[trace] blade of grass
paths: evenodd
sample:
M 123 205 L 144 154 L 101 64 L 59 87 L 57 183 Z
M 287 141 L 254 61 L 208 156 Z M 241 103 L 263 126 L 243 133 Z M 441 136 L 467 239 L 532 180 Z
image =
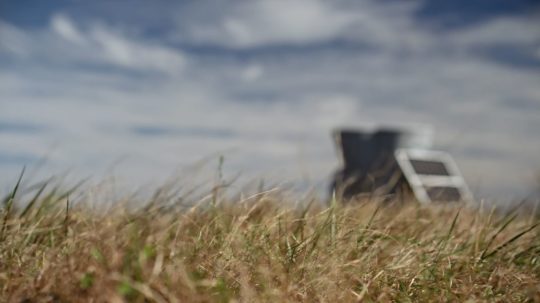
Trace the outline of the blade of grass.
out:
M 17 193 L 23 177 L 26 167 L 23 167 L 23 168 L 17 182 L 8 199 L 5 205 L 5 213 L 3 218 L 2 227 L 0 231 L 0 241 L 4 239 L 4 235 L 7 225 L 7 220 L 9 219 L 14 201 L 15 196 Z
M 309 238 L 311 239 L 311 246 L 309 250 L 307 252 L 307 256 L 311 256 L 315 251 L 319 241 L 322 235 L 324 230 L 331 224 L 332 218 L 333 213 L 332 208 L 328 208 L 320 213 L 319 215 L 323 215 L 326 211 L 328 214 L 325 219 L 322 223 L 317 225 L 314 232 L 313 233 Z M 331 203 L 334 204 L 334 202 Z
M 55 186 L 48 194 L 41 199 L 36 211 L 32 213 L 31 212 L 31 217 L 30 219 L 34 220 L 35 218 L 39 217 L 42 212 L 45 208 L 49 206 L 49 205 L 56 195 L 59 190 L 59 186 Z
M 432 265 L 429 269 L 429 270 L 433 277 L 437 277 L 435 275 L 435 266 L 439 263 L 440 259 L 440 255 L 441 253 L 446 247 L 449 241 L 454 230 L 459 216 L 462 209 L 463 208 L 459 208 L 454 217 L 450 227 L 446 235 L 443 239 L 441 239 L 437 245 L 438 248 Z
M 69 212 L 69 208 L 70 204 L 69 194 L 68 197 L 66 199 L 65 217 L 64 222 L 64 226 L 65 230 L 64 230 L 66 238 L 68 234 Z
M 34 196 L 30 201 L 19 215 L 19 218 L 23 218 L 33 207 L 36 202 L 37 202 L 39 198 L 42 194 L 49 183 L 45 182 L 39 189 Z
M 307 214 L 312 205 L 315 200 L 310 200 L 306 207 L 304 207 L 298 219 L 297 220 L 298 224 L 295 230 L 294 230 L 293 234 L 298 235 L 300 232 L 301 239 L 303 242 L 304 238 L 304 227 L 306 218 L 306 214 Z
M 439 248 L 437 254 L 437 258 L 442 250 L 446 248 L 448 242 L 454 230 L 459 216 L 462 209 L 463 208 L 459 208 L 454 217 L 451 225 L 445 237 L 446 238 L 441 239 L 441 240 L 438 244 Z M 442 242 L 442 246 L 440 246 L 441 244 Z
M 357 238 L 356 244 L 358 249 L 358 246 L 363 239 L 364 237 L 365 231 L 370 229 L 373 222 L 375 218 L 382 206 L 382 203 L 377 203 L 377 207 L 376 208 L 373 212 L 365 226 L 359 231 L 360 233 Z
M 535 228 L 540 225 L 540 221 L 525 230 L 517 234 L 497 247 L 493 251 L 486 255 L 480 260 L 484 260 L 494 255 L 505 247 L 509 245 L 513 242 L 517 240 Z
M 480 257 L 480 261 L 481 260 L 485 259 L 486 255 L 487 252 L 490 246 L 496 238 L 510 223 L 516 219 L 517 215 L 518 214 L 514 214 L 502 225 L 490 239 L 487 244 L 482 253 Z
M 53 204 L 66 198 L 73 193 L 89 179 L 87 178 L 82 180 L 66 191 L 62 193 L 57 196 L 60 191 L 60 186 L 55 186 L 42 200 L 41 198 L 39 206 L 37 209 L 37 211 L 32 214 L 32 218 L 38 217 L 42 212 L 45 209 Z

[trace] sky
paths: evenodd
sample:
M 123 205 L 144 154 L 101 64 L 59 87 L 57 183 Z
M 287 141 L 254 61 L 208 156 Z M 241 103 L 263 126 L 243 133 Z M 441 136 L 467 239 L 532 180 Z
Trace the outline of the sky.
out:
M 0 0 L 0 192 L 12 186 L 22 167 L 27 166 L 29 178 L 37 179 L 59 174 L 73 180 L 89 177 L 96 181 L 110 177 L 130 186 L 158 183 L 177 174 L 188 176 L 216 172 L 220 155 L 224 157 L 223 171 L 226 177 L 240 175 L 244 182 L 260 178 L 325 191 L 330 177 L 339 165 L 330 134 L 332 130 L 343 126 L 369 128 L 385 125 L 404 127 L 431 126 L 435 132 L 435 146 L 452 154 L 476 196 L 503 200 L 525 197 L 535 185 L 540 167 L 540 1 L 468 0 L 443 1 L 387 0 L 341 1 L 303 0 L 167 1 L 163 0 L 107 1 L 54 1 Z

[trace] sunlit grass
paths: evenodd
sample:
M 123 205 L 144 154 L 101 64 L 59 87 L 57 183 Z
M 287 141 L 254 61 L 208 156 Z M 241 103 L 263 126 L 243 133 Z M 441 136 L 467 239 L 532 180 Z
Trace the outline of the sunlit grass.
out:
M 344 206 L 338 200 L 323 208 L 313 197 L 297 202 L 277 188 L 244 197 L 233 198 L 213 189 L 207 196 L 189 203 L 170 192 L 160 190 L 146 206 L 139 209 L 128 208 L 121 200 L 105 212 L 86 205 L 84 195 L 74 202 L 66 192 L 45 182 L 18 200 L 18 187 L 6 195 L 0 218 L 0 301 L 9 302 L 71 302 L 75 301 L 192 302 L 266 301 L 347 302 L 489 301 L 508 302 L 540 301 L 540 249 L 539 218 L 479 211 L 461 205 L 421 207 L 412 202 L 405 205 L 383 204 L 373 201 Z

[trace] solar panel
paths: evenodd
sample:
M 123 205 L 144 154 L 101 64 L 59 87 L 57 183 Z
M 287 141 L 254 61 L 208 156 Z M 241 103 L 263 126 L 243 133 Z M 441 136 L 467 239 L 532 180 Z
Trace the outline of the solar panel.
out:
M 403 149 L 398 149 L 395 153 L 396 160 L 416 197 L 422 203 L 430 203 L 435 201 L 444 202 L 467 200 L 471 200 L 472 196 L 457 166 L 449 154 L 438 151 L 425 150 Z
M 409 159 L 414 171 L 418 174 L 423 175 L 437 175 L 448 176 L 450 175 L 444 163 L 436 161 L 421 160 L 413 159 Z
M 427 187 L 426 190 L 428 197 L 433 201 L 458 201 L 462 200 L 462 197 L 459 188 L 447 186 L 436 186 L 432 187 Z

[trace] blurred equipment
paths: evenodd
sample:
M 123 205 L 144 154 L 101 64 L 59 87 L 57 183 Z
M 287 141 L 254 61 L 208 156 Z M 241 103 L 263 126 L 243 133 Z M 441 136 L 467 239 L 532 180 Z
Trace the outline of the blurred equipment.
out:
M 334 139 L 341 158 L 342 168 L 335 175 L 331 190 L 337 194 L 346 201 L 362 196 L 381 195 L 388 195 L 404 200 L 414 198 L 424 204 L 431 203 L 435 201 L 446 202 L 472 200 L 472 196 L 456 164 L 448 153 L 432 150 L 432 133 L 429 129 L 424 128 L 415 130 L 393 129 L 381 129 L 371 132 L 348 129 L 342 129 L 334 132 Z

